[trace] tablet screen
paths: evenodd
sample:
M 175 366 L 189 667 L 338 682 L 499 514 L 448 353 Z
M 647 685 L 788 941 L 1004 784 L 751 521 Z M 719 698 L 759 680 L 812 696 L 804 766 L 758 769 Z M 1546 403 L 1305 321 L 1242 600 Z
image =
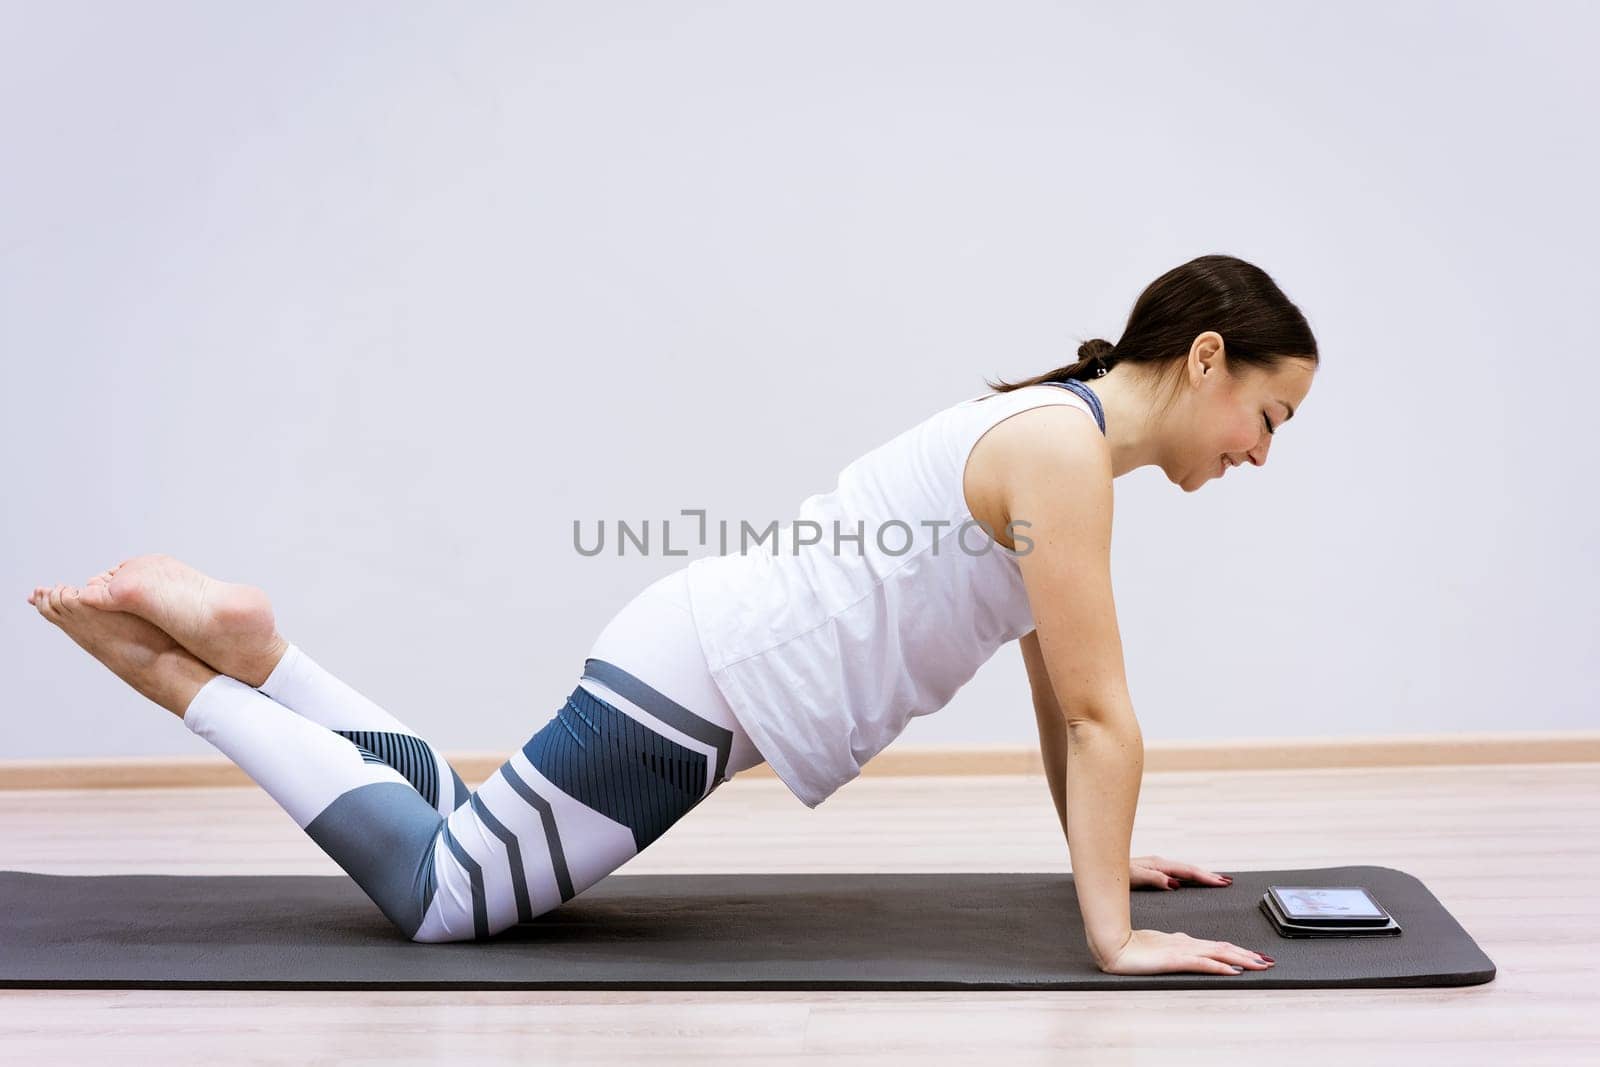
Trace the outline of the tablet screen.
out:
M 1376 907 L 1363 890 L 1355 888 L 1278 887 L 1275 892 L 1289 917 L 1342 917 L 1353 918 L 1364 917 L 1381 918 L 1385 914 Z

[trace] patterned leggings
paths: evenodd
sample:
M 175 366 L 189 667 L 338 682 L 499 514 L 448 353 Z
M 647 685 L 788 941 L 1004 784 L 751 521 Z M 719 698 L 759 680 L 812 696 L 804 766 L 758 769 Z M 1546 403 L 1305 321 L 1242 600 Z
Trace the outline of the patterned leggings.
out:
M 710 677 L 693 625 L 682 570 L 648 586 L 613 618 L 593 645 L 579 683 L 553 717 L 473 792 L 431 744 L 293 646 L 258 690 L 225 675 L 207 682 L 185 712 L 184 723 L 243 769 L 346 871 L 410 940 L 429 942 L 486 938 L 568 901 L 628 861 L 732 775 L 763 762 Z

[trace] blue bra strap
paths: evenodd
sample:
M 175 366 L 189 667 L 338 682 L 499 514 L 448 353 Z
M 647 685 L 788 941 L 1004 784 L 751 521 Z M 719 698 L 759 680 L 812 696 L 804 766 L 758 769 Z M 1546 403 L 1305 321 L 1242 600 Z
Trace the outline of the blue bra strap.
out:
M 1049 381 L 1040 384 L 1056 385 L 1069 389 L 1087 402 L 1090 406 L 1103 436 L 1106 432 L 1106 427 L 1103 409 L 1099 399 L 1092 389 L 1082 382 L 1077 380 Z

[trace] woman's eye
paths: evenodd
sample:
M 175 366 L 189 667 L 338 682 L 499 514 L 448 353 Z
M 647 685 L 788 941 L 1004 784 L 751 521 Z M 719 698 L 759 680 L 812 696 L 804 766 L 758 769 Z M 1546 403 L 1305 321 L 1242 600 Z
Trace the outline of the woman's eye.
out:
M 1263 420 L 1266 425 L 1267 431 L 1270 434 L 1274 433 L 1275 431 L 1267 415 L 1263 412 Z

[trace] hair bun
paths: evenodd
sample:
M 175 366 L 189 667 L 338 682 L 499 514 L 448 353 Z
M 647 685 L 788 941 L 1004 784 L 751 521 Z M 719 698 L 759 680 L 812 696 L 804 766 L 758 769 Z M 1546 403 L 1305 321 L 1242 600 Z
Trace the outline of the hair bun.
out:
M 1079 360 L 1087 362 L 1099 359 L 1105 362 L 1113 353 L 1116 346 L 1103 339 L 1095 338 L 1085 342 L 1079 346 L 1078 351 Z

